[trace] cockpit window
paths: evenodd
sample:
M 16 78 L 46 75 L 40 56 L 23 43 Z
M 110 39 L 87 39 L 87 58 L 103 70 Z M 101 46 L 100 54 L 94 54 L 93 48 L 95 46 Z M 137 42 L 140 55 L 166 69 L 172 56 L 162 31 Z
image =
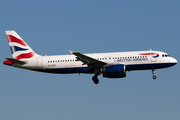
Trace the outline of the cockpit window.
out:
M 171 57 L 167 54 L 163 54 L 162 57 Z

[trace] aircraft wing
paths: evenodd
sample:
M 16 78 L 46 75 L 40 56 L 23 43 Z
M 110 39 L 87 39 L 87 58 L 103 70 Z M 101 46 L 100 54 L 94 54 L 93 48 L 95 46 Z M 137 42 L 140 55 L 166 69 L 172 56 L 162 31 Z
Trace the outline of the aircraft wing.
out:
M 97 60 L 91 57 L 85 55 L 78 52 L 73 52 L 69 50 L 70 54 L 74 54 L 75 55 L 77 60 L 80 61 L 84 62 L 83 63 L 83 64 L 87 64 L 89 68 L 100 67 L 101 67 L 107 64 L 107 63 Z

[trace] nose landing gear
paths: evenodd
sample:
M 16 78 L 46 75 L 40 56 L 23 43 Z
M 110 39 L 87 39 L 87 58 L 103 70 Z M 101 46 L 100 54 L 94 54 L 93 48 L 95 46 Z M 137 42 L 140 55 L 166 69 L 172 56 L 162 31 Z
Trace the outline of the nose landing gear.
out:
M 155 70 L 153 69 L 152 68 L 153 79 L 155 80 L 157 78 L 155 74 Z
M 157 78 L 154 74 L 153 77 L 154 80 Z

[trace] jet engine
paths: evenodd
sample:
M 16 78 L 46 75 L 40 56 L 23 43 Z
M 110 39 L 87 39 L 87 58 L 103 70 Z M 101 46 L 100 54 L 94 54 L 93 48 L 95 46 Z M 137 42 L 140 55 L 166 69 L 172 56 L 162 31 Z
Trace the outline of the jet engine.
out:
M 123 64 L 119 64 L 117 65 L 113 65 L 107 66 L 103 68 L 101 68 L 101 72 L 103 73 L 103 77 L 112 78 L 121 78 L 126 77 L 126 69 L 125 71 L 126 66 Z

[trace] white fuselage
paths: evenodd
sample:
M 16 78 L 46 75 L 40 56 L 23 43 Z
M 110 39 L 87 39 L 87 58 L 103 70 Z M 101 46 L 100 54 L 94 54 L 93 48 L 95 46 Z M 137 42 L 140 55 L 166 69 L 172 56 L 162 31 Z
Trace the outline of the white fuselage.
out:
M 84 54 L 85 55 L 106 63 L 109 65 L 123 64 L 126 66 L 126 70 L 130 71 L 131 70 L 153 69 L 157 69 L 162 68 L 169 67 L 177 63 L 177 60 L 173 58 L 168 56 L 166 53 L 158 51 L 139 51 L 135 52 L 120 52 L 104 53 Z M 87 65 L 80 61 L 77 61 L 76 56 L 74 55 L 58 55 L 54 56 L 38 56 L 24 61 L 27 61 L 27 64 L 20 66 L 14 66 L 28 69 L 35 70 L 43 72 L 58 73 L 91 73 L 91 71 L 86 70 L 82 69 L 82 71 L 76 69 L 83 68 L 87 68 Z M 156 53 L 160 56 L 154 58 L 155 55 L 139 55 L 144 53 Z M 62 70 L 64 69 L 65 71 Z

